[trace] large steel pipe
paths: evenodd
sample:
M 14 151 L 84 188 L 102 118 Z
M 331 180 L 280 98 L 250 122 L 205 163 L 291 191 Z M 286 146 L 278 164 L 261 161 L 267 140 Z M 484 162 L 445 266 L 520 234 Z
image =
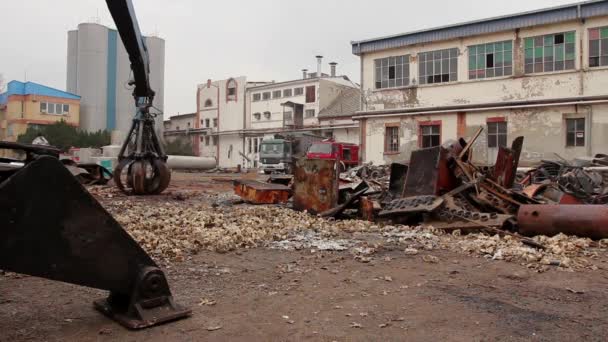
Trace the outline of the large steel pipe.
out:
M 587 237 L 598 240 L 608 238 L 608 206 L 600 205 L 522 205 L 519 210 L 517 217 L 519 232 L 524 235 L 529 236 L 543 235 L 552 236 L 562 233 L 569 235 L 576 235 L 582 237 Z
M 183 156 L 176 156 L 170 155 L 167 162 L 168 166 L 172 169 L 184 169 L 203 170 L 207 170 L 215 168 L 217 164 L 215 158 L 205 157 Z

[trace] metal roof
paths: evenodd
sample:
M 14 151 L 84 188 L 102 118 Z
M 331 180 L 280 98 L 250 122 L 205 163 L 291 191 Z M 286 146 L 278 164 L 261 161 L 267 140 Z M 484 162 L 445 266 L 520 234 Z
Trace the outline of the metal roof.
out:
M 608 15 L 608 0 L 593 0 L 561 6 L 497 17 L 440 27 L 407 33 L 351 42 L 352 51 L 355 55 L 388 49 L 397 48 L 415 44 L 431 42 L 505 31 L 534 26 L 604 15 Z
M 31 82 L 22 82 L 14 80 L 8 83 L 6 92 L 0 95 L 0 103 L 6 103 L 9 96 L 14 95 L 36 95 L 60 98 L 79 100 L 81 97 L 77 95 L 46 86 L 37 83 Z

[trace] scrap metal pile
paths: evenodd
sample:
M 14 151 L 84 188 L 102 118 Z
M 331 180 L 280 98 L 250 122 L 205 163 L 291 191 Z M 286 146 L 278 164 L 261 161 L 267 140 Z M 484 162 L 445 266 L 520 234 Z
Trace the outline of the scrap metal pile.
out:
M 599 155 L 582 165 L 568 163 L 563 161 L 555 162 L 545 161 L 537 168 L 518 173 L 519 160 L 523 145 L 523 137 L 516 138 L 510 148 L 500 147 L 494 166 L 480 166 L 472 162 L 472 146 L 482 132 L 481 127 L 469 143 L 463 139 L 448 142 L 440 146 L 413 151 L 409 162 L 394 163 L 389 166 L 364 165 L 340 174 L 337 162 L 329 160 L 299 160 L 292 179 L 280 178 L 281 188 L 271 187 L 260 182 L 236 183 L 236 193 L 242 195 L 244 187 L 258 187 L 258 193 L 281 191 L 280 201 L 268 201 L 259 203 L 287 203 L 286 191 L 293 195 L 293 208 L 326 217 L 343 218 L 359 217 L 371 221 L 413 225 L 421 224 L 445 231 L 486 231 L 503 236 L 509 235 L 531 246 L 543 248 L 539 243 L 524 237 L 541 235 L 554 236 L 561 233 L 596 239 L 608 239 L 608 178 L 602 172 L 608 170 L 608 156 Z M 255 197 L 241 196 L 250 202 L 257 203 Z M 280 182 L 271 177 L 270 182 Z

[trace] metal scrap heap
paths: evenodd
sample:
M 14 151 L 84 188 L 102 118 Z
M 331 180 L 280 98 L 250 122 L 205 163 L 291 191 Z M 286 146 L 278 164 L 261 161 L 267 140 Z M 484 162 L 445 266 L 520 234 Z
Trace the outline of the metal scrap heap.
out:
M 537 168 L 517 169 L 523 145 L 523 137 L 516 138 L 510 148 L 500 147 L 494 166 L 480 166 L 472 162 L 472 146 L 482 132 L 482 127 L 469 142 L 462 138 L 457 141 L 450 141 L 440 146 L 413 151 L 410 160 L 385 166 L 363 165 L 339 174 L 339 163 L 331 160 L 301 160 L 297 163 L 292 181 L 283 183 L 289 185 L 293 194 L 293 208 L 324 217 L 345 218 L 359 217 L 371 221 L 400 224 L 429 226 L 439 230 L 468 232 L 485 231 L 503 236 L 508 235 L 536 248 L 544 248 L 539 242 L 523 236 L 555 236 L 561 233 L 600 240 L 608 237 L 608 176 L 608 156 L 600 155 L 583 162 L 545 161 Z

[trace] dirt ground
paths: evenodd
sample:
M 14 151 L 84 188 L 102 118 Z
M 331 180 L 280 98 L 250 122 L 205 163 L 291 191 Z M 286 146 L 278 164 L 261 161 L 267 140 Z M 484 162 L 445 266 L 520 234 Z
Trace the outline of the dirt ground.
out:
M 297 251 L 264 248 L 240 249 L 225 254 L 203 251 L 182 262 L 162 263 L 177 303 L 193 309 L 191 318 L 140 331 L 129 331 L 93 310 L 92 301 L 107 294 L 102 291 L 31 277 L 10 275 L 0 276 L 0 341 L 327 341 L 606 341 L 608 337 L 608 256 L 604 254 L 595 262 L 599 269 L 570 271 L 555 267 L 539 274 L 518 264 L 470 256 L 445 250 L 434 250 L 423 254 L 436 257 L 435 262 L 424 262 L 422 254 L 408 255 L 398 246 L 383 246 L 370 262 L 360 262 L 347 252 L 304 249 Z M 229 180 L 236 175 L 176 174 L 168 196 L 185 189 L 220 194 L 231 191 Z M 143 199 L 153 205 L 157 199 Z

